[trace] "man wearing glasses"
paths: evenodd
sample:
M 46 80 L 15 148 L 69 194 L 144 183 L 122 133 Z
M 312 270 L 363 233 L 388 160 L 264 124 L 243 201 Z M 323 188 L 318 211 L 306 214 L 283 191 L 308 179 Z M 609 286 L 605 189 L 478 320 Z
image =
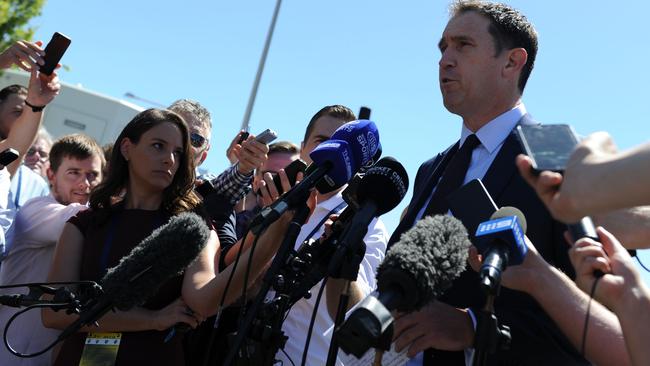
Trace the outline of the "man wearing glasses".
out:
M 40 127 L 38 132 L 35 141 L 26 153 L 23 163 L 29 168 L 47 180 L 47 170 L 50 165 L 49 156 L 53 141 L 50 135 L 44 127 Z
M 198 168 L 206 159 L 210 148 L 209 138 L 212 127 L 210 114 L 208 110 L 196 101 L 185 99 L 181 99 L 174 102 L 168 109 L 179 114 L 187 122 L 190 132 L 190 140 L 195 166 L 197 170 L 197 180 L 200 184 L 197 190 L 204 193 L 204 204 L 218 235 L 220 243 L 220 249 L 219 268 L 226 268 L 223 259 L 228 251 L 237 241 L 236 230 L 236 218 L 233 206 L 250 191 L 254 170 L 261 167 L 267 161 L 268 146 L 256 141 L 253 136 L 242 142 L 238 154 L 239 161 L 217 176 L 205 171 L 201 173 Z M 204 322 L 202 326 L 194 330 L 187 335 L 185 344 L 186 364 L 198 364 L 203 361 L 204 350 L 211 342 L 215 321 L 214 317 Z M 206 184 L 213 187 L 203 191 L 201 186 Z

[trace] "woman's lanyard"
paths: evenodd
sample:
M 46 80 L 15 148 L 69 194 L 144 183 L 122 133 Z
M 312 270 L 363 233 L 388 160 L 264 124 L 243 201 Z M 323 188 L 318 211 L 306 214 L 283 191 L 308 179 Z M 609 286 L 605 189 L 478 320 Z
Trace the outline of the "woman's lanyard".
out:
M 18 169 L 17 171 L 18 175 L 18 179 L 16 192 L 15 199 L 14 204 L 15 202 L 15 207 L 16 209 L 20 208 L 19 201 L 20 203 L 20 196 L 22 184 L 22 173 L 21 169 Z
M 117 213 L 112 216 L 110 221 L 105 243 L 102 249 L 102 254 L 100 258 L 100 272 L 102 276 L 106 273 L 108 266 L 108 262 L 110 254 L 111 249 L 115 238 L 115 235 L 119 221 L 119 217 L 121 213 Z M 153 220 L 152 227 L 152 231 L 154 230 L 163 224 L 163 218 L 159 210 L 157 217 Z

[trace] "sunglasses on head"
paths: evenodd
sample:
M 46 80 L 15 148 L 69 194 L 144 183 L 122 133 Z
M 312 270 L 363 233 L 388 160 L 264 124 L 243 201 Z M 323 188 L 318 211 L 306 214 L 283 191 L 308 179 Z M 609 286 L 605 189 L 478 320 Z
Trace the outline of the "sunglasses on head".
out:
M 190 133 L 190 142 L 192 146 L 196 148 L 200 148 L 204 146 L 206 144 L 207 140 L 206 138 L 195 132 Z

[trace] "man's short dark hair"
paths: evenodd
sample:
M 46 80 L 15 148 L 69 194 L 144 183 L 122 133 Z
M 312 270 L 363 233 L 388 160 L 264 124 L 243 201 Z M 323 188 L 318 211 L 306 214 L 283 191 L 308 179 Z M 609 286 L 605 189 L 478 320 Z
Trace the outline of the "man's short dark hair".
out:
M 341 105 L 330 105 L 323 108 L 316 113 L 311 119 L 306 129 L 303 141 L 307 141 L 314 127 L 316 121 L 323 116 L 327 116 L 343 120 L 344 122 L 348 122 L 356 120 L 356 116 L 353 111 L 349 108 L 345 106 Z
M 15 94 L 22 95 L 27 95 L 27 88 L 21 85 L 15 84 L 6 87 L 1 90 L 0 91 L 0 104 L 4 103 L 7 98 L 11 95 Z
M 288 141 L 279 141 L 269 145 L 269 151 L 267 155 L 271 155 L 277 153 L 283 153 L 295 155 L 300 153 L 299 148 L 296 144 Z
M 518 83 L 520 93 L 523 93 L 525 86 L 533 68 L 538 48 L 538 44 L 537 33 L 534 27 L 522 13 L 508 5 L 500 3 L 493 3 L 476 0 L 461 0 L 452 4 L 450 11 L 452 18 L 456 16 L 464 13 L 473 11 L 488 18 L 490 21 L 489 32 L 494 40 L 496 52 L 497 56 L 505 49 L 509 50 L 515 48 L 524 48 L 528 55 L 526 63 L 523 67 Z
M 101 161 L 101 169 L 103 170 L 106 163 L 102 149 L 94 139 L 84 134 L 72 134 L 61 137 L 53 144 L 50 153 L 50 166 L 52 171 L 56 173 L 62 162 L 64 157 L 70 157 L 79 160 L 84 160 L 93 156 L 99 157 Z

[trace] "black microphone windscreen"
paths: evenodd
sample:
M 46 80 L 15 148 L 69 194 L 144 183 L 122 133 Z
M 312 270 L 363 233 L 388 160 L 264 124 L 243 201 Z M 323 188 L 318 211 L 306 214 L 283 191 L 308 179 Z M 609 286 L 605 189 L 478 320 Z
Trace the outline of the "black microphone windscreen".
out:
M 525 235 L 527 228 L 527 222 L 525 216 L 522 211 L 517 208 L 510 206 L 504 206 L 499 209 L 491 215 L 490 220 L 496 219 L 509 216 L 516 216 L 523 232 Z
M 391 157 L 384 157 L 378 161 L 375 165 L 368 169 L 363 178 L 359 183 L 357 191 L 357 199 L 360 206 L 364 201 L 370 200 L 376 203 L 378 208 L 377 215 L 381 215 L 393 209 L 399 204 L 406 194 L 408 189 L 409 183 L 408 175 L 404 167 L 395 159 Z
M 432 217 L 426 217 L 420 220 L 409 230 L 402 235 L 399 242 L 392 246 L 377 271 L 378 288 L 381 294 L 383 289 L 400 288 L 404 296 L 397 310 L 407 312 L 416 310 L 429 303 L 442 294 L 451 286 L 453 281 L 465 270 L 469 247 L 471 246 L 466 229 L 460 221 L 450 216 L 442 215 L 437 215 Z
M 108 270 L 101 282 L 105 295 L 111 299 L 114 306 L 121 310 L 127 310 L 140 305 L 154 295 L 165 281 L 181 274 L 197 257 L 206 244 L 210 235 L 210 231 L 203 219 L 194 213 L 182 213 L 171 218 L 169 222 L 155 230 L 146 238 L 131 250 L 129 254 L 121 259 L 118 265 Z

